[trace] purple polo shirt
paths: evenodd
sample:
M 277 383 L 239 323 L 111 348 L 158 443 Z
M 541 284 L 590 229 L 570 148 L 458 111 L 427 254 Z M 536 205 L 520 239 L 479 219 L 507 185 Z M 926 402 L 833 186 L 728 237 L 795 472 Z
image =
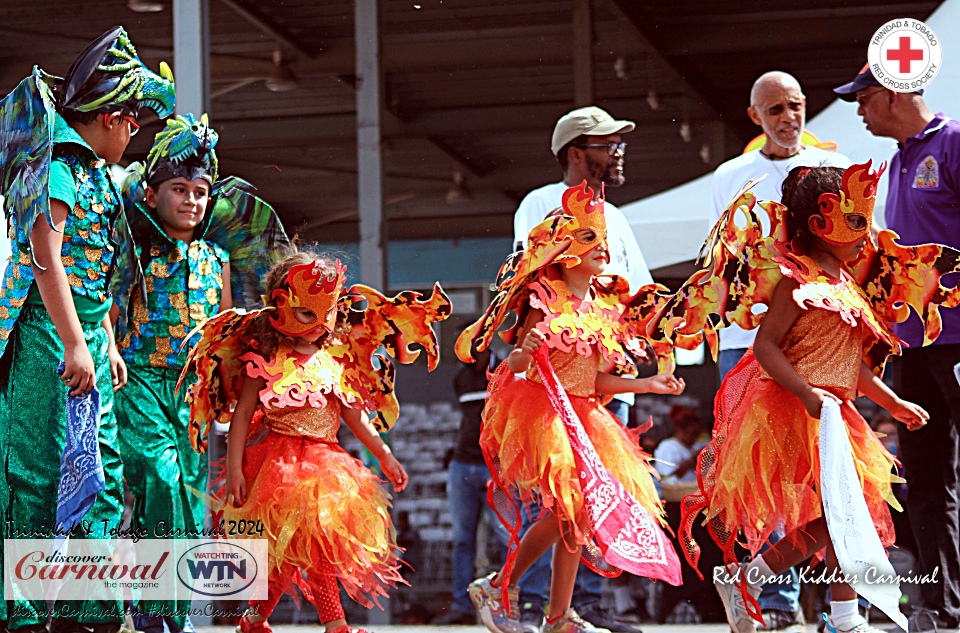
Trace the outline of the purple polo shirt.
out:
M 960 249 L 960 122 L 946 117 L 942 112 L 937 114 L 920 134 L 906 139 L 892 159 L 889 172 L 889 186 L 885 214 L 888 227 L 899 234 L 901 245 L 910 246 L 926 243 L 938 243 Z M 934 344 L 960 344 L 960 308 L 940 309 L 943 325 L 942 332 Z M 910 320 L 896 327 L 897 334 L 912 348 L 921 347 L 923 339 L 922 321 L 911 311 Z M 952 274 L 944 278 L 943 285 L 949 287 L 957 283 L 958 274 Z

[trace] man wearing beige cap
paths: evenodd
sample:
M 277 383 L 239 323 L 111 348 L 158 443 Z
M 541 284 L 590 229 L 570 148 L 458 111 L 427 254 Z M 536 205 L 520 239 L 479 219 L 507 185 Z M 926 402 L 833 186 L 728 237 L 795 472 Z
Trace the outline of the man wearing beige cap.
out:
M 633 131 L 636 124 L 626 120 L 617 120 L 600 108 L 591 106 L 574 110 L 559 119 L 553 133 L 551 149 L 563 171 L 563 181 L 546 185 L 532 191 L 521 201 L 514 218 L 515 250 L 523 250 L 530 230 L 561 205 L 562 196 L 565 191 L 586 181 L 598 198 L 603 187 L 618 187 L 624 183 L 623 162 L 625 147 L 621 135 Z M 604 271 L 604 275 L 618 275 L 628 280 L 632 291 L 653 281 L 632 230 L 622 212 L 609 202 L 604 205 L 607 228 L 607 244 L 611 261 Z M 581 565 L 572 605 L 587 624 L 583 631 L 612 631 L 616 633 L 640 633 L 639 628 L 610 616 L 601 609 L 601 576 Z M 521 626 L 524 633 L 533 633 L 540 630 L 550 577 L 550 561 L 547 553 L 519 581 Z M 626 425 L 633 394 L 621 394 L 607 406 L 612 414 Z M 527 527 L 529 517 L 525 515 L 523 529 Z
M 633 131 L 636 125 L 631 121 L 617 120 L 600 108 L 591 106 L 572 111 L 559 119 L 553 133 L 551 149 L 563 171 L 563 180 L 531 191 L 520 203 L 514 218 L 515 250 L 523 250 L 529 231 L 553 210 L 560 207 L 563 192 L 585 180 L 598 197 L 602 187 L 618 187 L 624 183 L 623 164 L 626 143 L 622 141 L 621 135 Z M 605 211 L 611 260 L 604 273 L 608 275 L 618 275 L 628 279 L 632 291 L 653 281 L 632 230 L 622 212 L 611 203 L 605 202 Z

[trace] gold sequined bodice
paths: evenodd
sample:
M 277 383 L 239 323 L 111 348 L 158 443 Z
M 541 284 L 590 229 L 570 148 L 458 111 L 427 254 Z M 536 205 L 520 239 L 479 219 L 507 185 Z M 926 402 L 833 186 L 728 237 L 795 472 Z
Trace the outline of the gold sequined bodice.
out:
M 592 352 L 590 356 L 583 356 L 573 351 L 566 352 L 553 348 L 549 350 L 550 362 L 564 389 L 568 395 L 579 397 L 590 397 L 596 394 L 596 376 L 600 368 L 600 358 L 598 354 Z M 525 376 L 530 380 L 542 385 L 535 363 L 532 363 Z
M 845 399 L 855 399 L 857 395 L 857 384 L 864 353 L 863 346 L 863 325 L 858 321 L 855 327 L 844 321 L 840 313 L 822 309 L 810 309 L 803 311 L 785 335 L 780 347 L 787 359 L 801 377 L 812 386 L 828 390 Z M 764 370 L 761 375 L 765 378 L 770 378 Z
M 263 408 L 266 426 L 271 430 L 284 435 L 305 437 L 333 443 L 337 442 L 337 434 L 340 424 L 340 414 L 341 406 L 339 400 L 331 394 L 327 399 L 327 403 L 325 407 L 299 406 L 276 408 Z

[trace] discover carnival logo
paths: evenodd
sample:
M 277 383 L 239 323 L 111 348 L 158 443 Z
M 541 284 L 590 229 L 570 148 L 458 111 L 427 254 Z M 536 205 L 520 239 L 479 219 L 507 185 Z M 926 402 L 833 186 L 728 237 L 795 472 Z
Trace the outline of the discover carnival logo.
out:
M 886 88 L 901 93 L 915 92 L 926 87 L 939 72 L 943 54 L 941 42 L 932 29 L 921 21 L 908 18 L 890 20 L 876 31 L 868 46 L 868 63 L 876 79 Z
M 267 543 L 265 539 L 142 539 L 136 542 L 124 539 L 5 539 L 4 544 L 3 575 L 4 599 L 51 600 L 185 600 L 224 597 L 239 600 L 258 600 L 267 598 Z

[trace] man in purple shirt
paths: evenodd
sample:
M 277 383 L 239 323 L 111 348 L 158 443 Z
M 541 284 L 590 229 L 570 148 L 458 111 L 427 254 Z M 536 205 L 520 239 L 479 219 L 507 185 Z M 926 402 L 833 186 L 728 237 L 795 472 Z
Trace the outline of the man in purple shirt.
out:
M 960 627 L 960 508 L 958 504 L 958 454 L 960 450 L 960 385 L 953 369 L 960 361 L 960 308 L 940 309 L 943 331 L 933 345 L 922 348 L 923 332 L 921 321 L 914 313 L 907 322 L 897 325 L 896 332 L 909 346 L 895 365 L 894 383 L 898 396 L 924 406 L 931 416 L 926 428 L 908 432 L 903 424 L 897 423 L 902 462 L 908 482 L 907 510 L 919 554 L 919 574 L 935 574 L 936 582 L 919 585 L 925 608 L 911 620 L 911 631 L 956 630 Z M 940 113 L 934 115 L 925 104 L 921 93 L 899 93 L 883 88 L 866 65 L 853 81 L 834 90 L 843 100 L 858 102 L 858 112 L 871 134 L 895 139 L 899 145 L 887 172 L 889 187 L 886 205 L 886 225 L 900 235 L 900 244 L 940 243 L 960 249 L 960 123 Z M 948 287 L 956 281 L 956 274 L 943 280 Z

